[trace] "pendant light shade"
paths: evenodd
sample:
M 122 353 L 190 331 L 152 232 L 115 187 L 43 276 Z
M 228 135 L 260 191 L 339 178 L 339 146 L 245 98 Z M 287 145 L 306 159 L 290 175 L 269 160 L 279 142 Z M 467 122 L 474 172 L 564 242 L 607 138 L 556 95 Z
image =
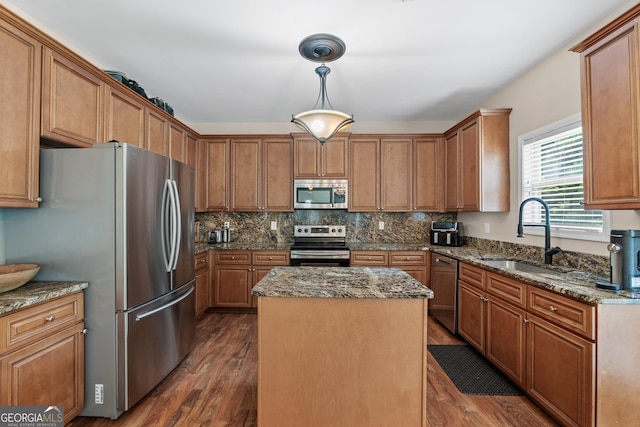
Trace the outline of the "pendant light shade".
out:
M 306 38 L 300 43 L 299 50 L 302 56 L 312 61 L 322 62 L 321 66 L 317 67 L 315 71 L 320 76 L 320 92 L 318 100 L 312 109 L 292 116 L 291 122 L 307 132 L 322 144 L 342 130 L 349 128 L 354 121 L 353 116 L 333 109 L 326 92 L 326 77 L 332 70 L 323 63 L 327 61 L 332 61 L 342 56 L 346 47 L 340 38 L 327 34 L 316 34 Z M 328 110 L 325 105 L 330 106 Z

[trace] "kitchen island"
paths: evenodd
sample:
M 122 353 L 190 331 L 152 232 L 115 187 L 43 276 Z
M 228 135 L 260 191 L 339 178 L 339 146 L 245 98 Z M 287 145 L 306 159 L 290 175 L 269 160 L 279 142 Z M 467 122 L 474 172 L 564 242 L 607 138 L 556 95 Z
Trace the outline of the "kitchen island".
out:
M 261 427 L 278 426 L 426 426 L 426 345 L 427 299 L 433 297 L 432 291 L 400 269 L 378 268 L 275 267 L 253 288 L 252 294 L 258 297 L 258 423 Z

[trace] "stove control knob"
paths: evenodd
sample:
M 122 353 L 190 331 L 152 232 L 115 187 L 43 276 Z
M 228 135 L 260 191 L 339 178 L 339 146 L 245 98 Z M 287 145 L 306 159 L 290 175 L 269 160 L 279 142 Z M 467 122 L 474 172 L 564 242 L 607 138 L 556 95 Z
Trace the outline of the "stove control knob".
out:
M 336 233 L 336 229 L 334 227 L 332 230 L 331 228 L 331 233 Z
M 303 229 L 299 228 L 297 230 L 299 233 L 303 231 L 301 230 Z
M 309 229 L 307 228 L 305 228 L 304 231 L 305 233 L 309 233 Z

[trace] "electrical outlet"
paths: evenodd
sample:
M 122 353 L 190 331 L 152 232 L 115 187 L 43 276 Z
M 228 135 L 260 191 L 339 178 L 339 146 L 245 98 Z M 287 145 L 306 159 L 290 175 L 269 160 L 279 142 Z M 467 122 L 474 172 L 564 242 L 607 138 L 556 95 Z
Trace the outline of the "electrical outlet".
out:
M 228 222 L 224 222 L 224 226 L 225 228 L 229 228 L 230 227 L 230 223 Z
M 271 221 L 271 226 L 270 224 L 271 230 L 277 230 L 277 221 Z
M 490 232 L 490 224 L 488 223 L 484 223 L 484 233 L 489 234 Z
M 379 230 L 383 230 L 385 229 L 385 225 L 384 221 L 379 221 L 379 222 L 378 226 Z

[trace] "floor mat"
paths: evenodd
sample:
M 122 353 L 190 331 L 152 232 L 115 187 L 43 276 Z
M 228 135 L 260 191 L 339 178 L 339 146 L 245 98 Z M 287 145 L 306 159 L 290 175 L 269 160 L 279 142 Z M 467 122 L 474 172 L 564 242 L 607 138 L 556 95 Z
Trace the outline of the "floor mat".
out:
M 467 345 L 427 345 L 428 350 L 434 357 L 438 363 L 460 391 L 464 394 L 473 395 L 493 395 L 516 396 L 523 395 L 522 391 L 475 350 Z

